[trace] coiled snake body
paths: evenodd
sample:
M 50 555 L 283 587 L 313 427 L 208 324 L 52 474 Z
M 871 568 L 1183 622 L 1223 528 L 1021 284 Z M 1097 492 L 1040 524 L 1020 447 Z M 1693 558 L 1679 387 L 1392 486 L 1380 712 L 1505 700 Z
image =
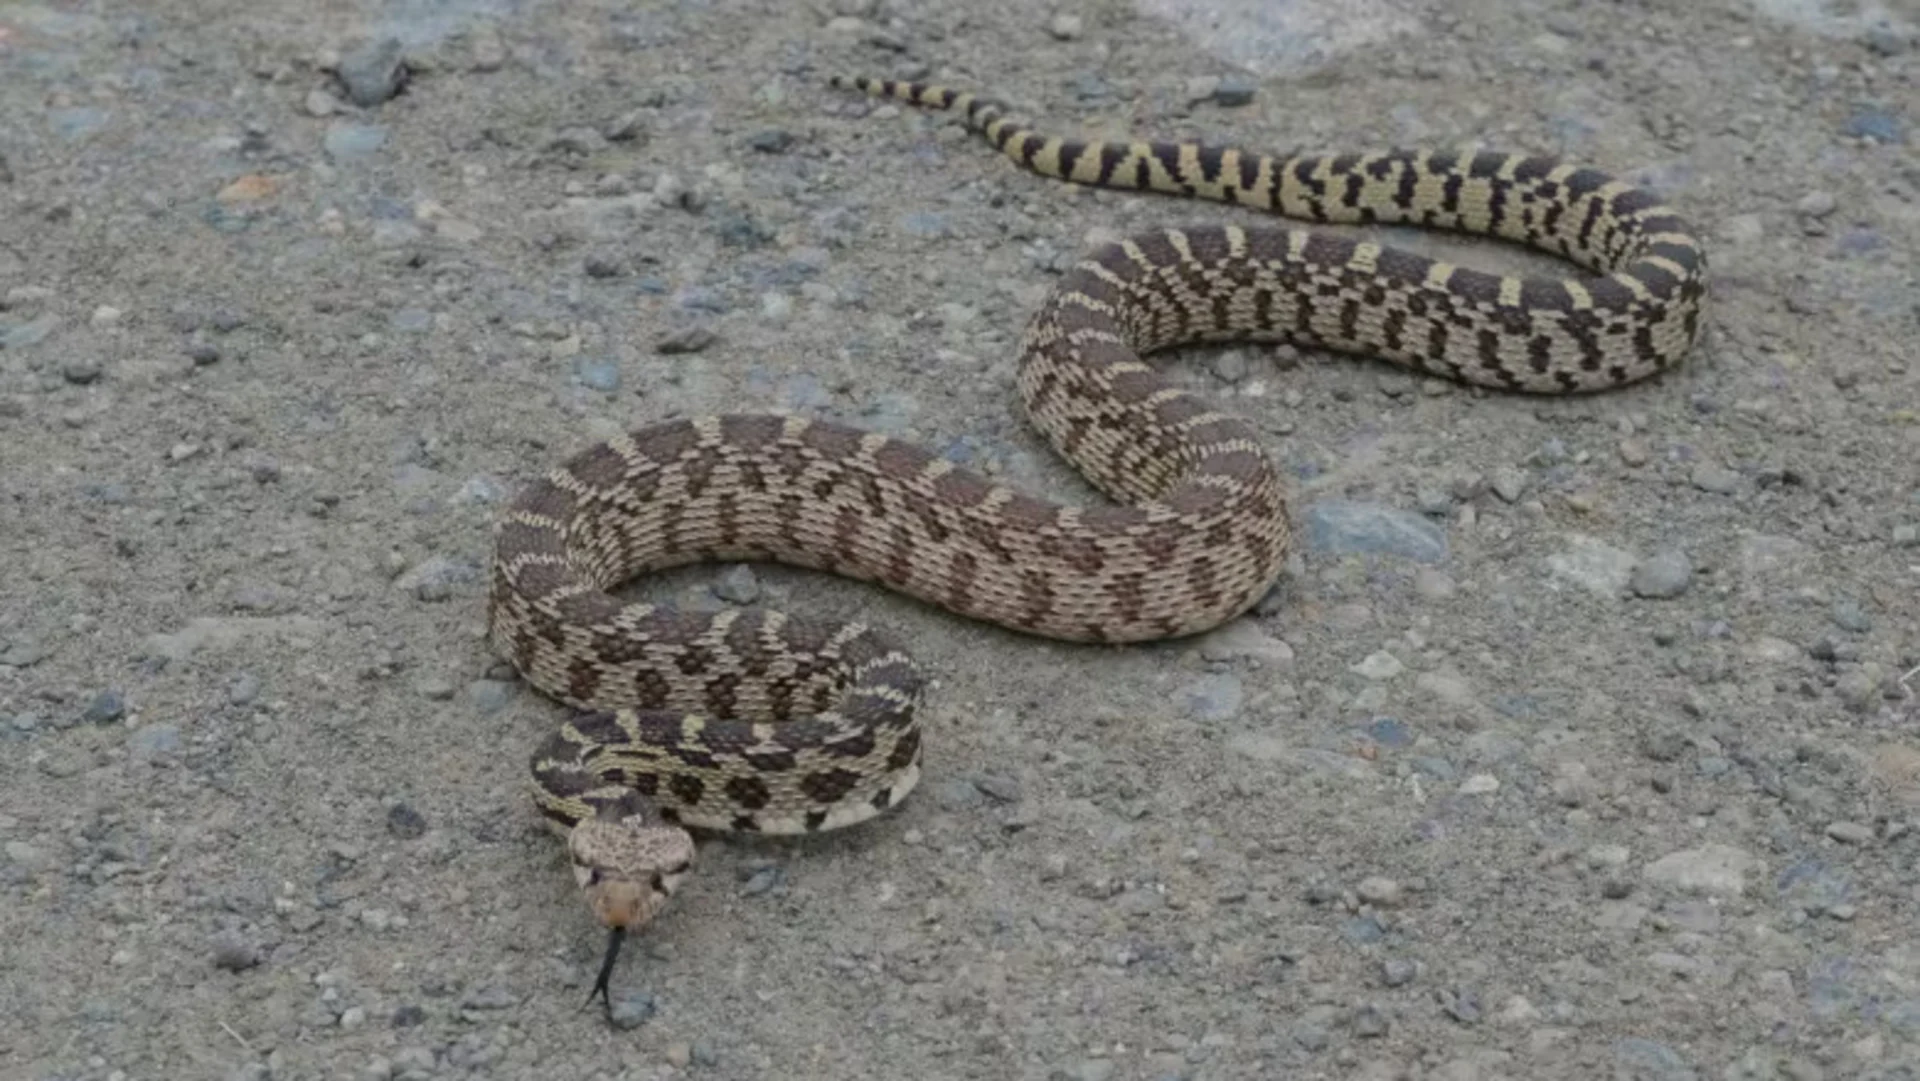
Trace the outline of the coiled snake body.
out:
M 1381 358 L 1446 378 L 1514 392 L 1568 394 L 1621 386 L 1674 366 L 1694 344 L 1705 292 L 1705 256 L 1690 227 L 1649 193 L 1595 171 L 1537 157 L 1421 150 L 1281 158 L 1194 143 L 1078 141 L 1040 135 L 1010 118 L 1002 105 L 943 87 L 836 77 L 832 84 L 953 114 L 1024 168 L 1074 183 L 1182 194 L 1246 205 L 1317 223 L 1406 223 L 1504 238 L 1564 257 L 1592 273 L 1578 278 L 1503 277 L 1360 241 L 1302 230 L 1219 226 L 1151 231 L 1097 249 L 1066 274 L 1031 318 L 1020 346 L 1018 386 L 1031 423 L 1113 503 L 1068 507 L 1001 486 L 915 445 L 845 427 L 779 415 L 730 415 L 664 422 L 588 448 L 519 494 L 499 525 L 490 583 L 490 639 L 535 687 L 588 712 L 561 726 L 532 756 L 537 805 L 562 831 L 594 914 L 618 934 L 657 913 L 693 855 L 684 827 L 786 833 L 826 830 L 868 819 L 900 801 L 919 779 L 921 670 L 874 628 L 742 608 L 701 615 L 616 600 L 606 591 L 640 573 L 697 560 L 770 560 L 876 582 L 964 615 L 1039 635 L 1075 641 L 1124 642 L 1179 636 L 1212 627 L 1250 607 L 1275 579 L 1290 548 L 1283 483 L 1250 425 L 1173 386 L 1140 358 L 1160 348 L 1197 341 L 1278 340 Z

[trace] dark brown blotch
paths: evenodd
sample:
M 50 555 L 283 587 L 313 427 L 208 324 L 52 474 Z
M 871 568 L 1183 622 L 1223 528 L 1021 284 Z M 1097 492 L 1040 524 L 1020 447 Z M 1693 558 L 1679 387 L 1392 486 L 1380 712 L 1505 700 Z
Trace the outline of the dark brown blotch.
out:
M 771 793 L 765 781 L 758 777 L 750 776 L 739 776 L 728 779 L 724 789 L 728 798 L 737 804 L 750 810 L 761 810 L 771 801 Z
M 808 773 L 800 782 L 800 790 L 814 801 L 820 803 L 834 803 L 855 789 L 864 777 L 858 772 L 837 767 Z
M 700 778 L 686 774 L 673 774 L 668 778 L 667 787 L 671 795 L 683 804 L 690 806 L 697 805 L 703 797 L 706 785 Z

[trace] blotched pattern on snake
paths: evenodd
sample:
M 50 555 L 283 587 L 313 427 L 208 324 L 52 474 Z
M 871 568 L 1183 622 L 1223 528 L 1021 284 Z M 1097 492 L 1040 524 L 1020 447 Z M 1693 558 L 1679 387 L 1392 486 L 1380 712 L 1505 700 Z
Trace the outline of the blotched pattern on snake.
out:
M 721 415 L 660 423 L 588 448 L 518 495 L 499 526 L 490 584 L 490 640 L 538 689 L 588 712 L 559 728 L 532 757 L 537 805 L 562 831 L 594 914 L 617 935 L 657 913 L 694 854 L 684 827 L 788 833 L 831 829 L 868 819 L 900 801 L 919 779 L 921 669 L 878 630 L 751 608 L 696 614 L 614 599 L 607 590 L 644 572 L 695 561 L 769 560 L 875 582 L 972 618 L 1051 638 L 1114 643 L 1180 636 L 1212 627 L 1250 607 L 1276 578 L 1290 547 L 1284 485 L 1251 426 L 1171 384 L 1141 358 L 1169 346 L 1202 341 L 1279 340 L 1384 359 L 1449 379 L 1515 392 L 1573 394 L 1629 384 L 1677 365 L 1697 339 L 1707 261 L 1692 228 L 1651 194 L 1595 171 L 1544 158 L 1431 150 L 1279 157 L 1188 142 L 1087 142 L 1037 134 L 987 99 L 921 84 L 837 77 L 833 85 L 950 113 L 1026 169 L 1070 182 L 1216 199 L 1322 223 L 1403 223 L 1503 238 L 1566 258 L 1589 273 L 1561 278 L 1499 276 L 1355 239 L 1280 227 L 1213 226 L 1151 231 L 1096 249 L 1062 278 L 1025 327 L 1016 384 L 1031 423 L 1113 503 L 1071 507 L 997 484 L 919 446 L 837 425 L 778 415 Z

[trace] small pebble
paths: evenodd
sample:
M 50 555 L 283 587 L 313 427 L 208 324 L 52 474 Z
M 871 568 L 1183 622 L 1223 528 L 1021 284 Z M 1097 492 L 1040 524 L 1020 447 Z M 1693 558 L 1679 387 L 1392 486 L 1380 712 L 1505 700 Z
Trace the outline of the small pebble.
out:
M 1390 652 L 1382 650 L 1370 654 L 1359 663 L 1350 666 L 1350 670 L 1368 680 L 1375 681 L 1390 680 L 1400 675 L 1405 669 L 1404 664 Z
M 154 759 L 174 754 L 180 749 L 181 737 L 178 727 L 170 724 L 157 723 L 143 726 L 132 734 L 128 741 L 129 754 L 138 759 Z
M 926 211 L 914 211 L 899 217 L 900 228 L 909 235 L 922 239 L 937 239 L 951 235 L 951 227 L 945 217 L 939 213 Z
M 791 147 L 795 137 L 789 132 L 782 129 L 768 129 L 756 133 L 748 138 L 748 145 L 758 152 L 774 154 L 783 153 Z
M 1857 601 L 1851 598 L 1840 598 L 1835 601 L 1831 613 L 1831 620 L 1843 630 L 1855 633 L 1867 633 L 1873 629 L 1873 622 Z
M 127 711 L 123 695 L 118 690 L 108 690 L 100 693 L 91 701 L 82 714 L 82 721 L 94 724 L 108 724 L 122 719 Z
M 241 672 L 229 685 L 227 691 L 227 700 L 229 704 L 237 706 L 249 705 L 257 699 L 261 689 L 261 683 L 258 677 L 250 672 Z
M 1502 501 L 1511 504 L 1516 502 L 1527 492 L 1528 478 L 1524 472 L 1515 468 L 1507 467 L 1495 471 L 1490 480 L 1491 489 Z
M 603 358 L 576 357 L 575 362 L 575 376 L 582 385 L 594 390 L 610 393 L 618 390 L 621 384 L 621 375 L 617 362 Z
M 1083 32 L 1083 21 L 1079 16 L 1071 14 L 1060 14 L 1053 17 L 1048 26 L 1048 33 L 1055 38 L 1064 41 L 1077 39 Z
M 1211 93 L 1211 98 L 1215 103 L 1224 107 L 1238 107 L 1250 104 L 1257 93 L 1258 85 L 1253 79 L 1239 73 L 1229 73 L 1218 80 Z
M 1470 1025 L 1477 1024 L 1480 1020 L 1483 1012 L 1480 1005 L 1478 993 L 1469 988 L 1456 988 L 1442 994 L 1441 998 L 1447 1013 L 1461 1024 Z
M 616 994 L 611 998 L 608 1010 L 609 1023 L 619 1030 L 631 1030 L 640 1026 L 653 1017 L 658 1009 L 653 995 L 639 991 L 627 991 Z
M 1728 495 L 1736 493 L 1740 489 L 1741 479 L 1740 474 L 1725 467 L 1709 463 L 1700 463 L 1693 468 L 1691 475 L 1691 481 L 1696 488 L 1710 493 Z
M 1231 673 L 1215 673 L 1190 683 L 1177 694 L 1176 699 L 1190 718 L 1203 721 L 1225 721 L 1238 714 L 1245 700 L 1243 681 Z
M 1801 216 L 1814 219 L 1824 218 L 1833 213 L 1837 206 L 1837 199 L 1830 191 L 1818 190 L 1804 196 L 1796 203 L 1795 210 Z
M 1370 876 L 1361 880 L 1355 888 L 1355 892 L 1361 901 L 1379 907 L 1395 907 L 1404 899 L 1401 885 L 1393 879 L 1380 876 Z
M 211 943 L 213 964 L 224 971 L 237 972 L 252 968 L 261 962 L 260 952 L 256 946 L 237 932 L 223 931 L 214 936 Z
M 761 586 L 752 567 L 745 564 L 738 564 L 727 570 L 713 587 L 714 594 L 727 602 L 739 605 L 751 605 L 760 598 Z
M 1663 599 L 1675 597 L 1685 592 L 1692 582 L 1693 570 L 1691 562 L 1685 553 L 1674 549 L 1669 549 L 1654 554 L 1638 564 L 1631 575 L 1630 588 L 1635 595 L 1646 598 Z
M 1847 821 L 1835 821 L 1826 828 L 1828 838 L 1847 844 L 1860 845 L 1871 843 L 1874 835 L 1871 827 L 1863 824 Z
M 389 832 L 396 837 L 406 840 L 416 839 L 424 834 L 428 827 L 425 817 L 405 802 L 392 804 L 386 814 L 386 825 Z
M 62 377 L 69 383 L 76 385 L 87 385 L 96 382 L 102 374 L 102 368 L 98 360 L 91 358 L 75 358 L 67 361 L 61 367 Z
M 343 162 L 367 157 L 382 148 L 387 142 L 388 133 L 384 126 L 338 123 L 330 127 L 323 138 L 323 147 L 330 158 Z
M 983 801 L 984 795 L 977 786 L 963 779 L 954 778 L 937 783 L 933 788 L 934 801 L 942 811 L 957 812 L 980 805 Z
M 972 777 L 972 782 L 977 789 L 989 797 L 1001 803 L 1011 803 L 1021 800 L 1022 791 L 1020 783 L 1017 778 L 999 774 L 980 774 Z
M 396 38 L 389 37 L 365 43 L 343 57 L 335 71 L 351 102 L 362 108 L 372 108 L 394 97 L 405 84 L 407 75 L 402 42 Z
M 1386 986 L 1393 987 L 1403 986 L 1413 980 L 1417 973 L 1417 965 L 1408 959 L 1394 958 L 1382 962 L 1380 973 L 1382 981 Z
M 761 867 L 754 871 L 741 889 L 741 897 L 753 897 L 768 893 L 784 882 L 785 878 L 784 870 L 780 865 L 775 864 Z
M 717 336 L 712 330 L 700 325 L 691 325 L 674 330 L 656 340 L 654 347 L 656 353 L 663 355 L 687 354 L 700 352 L 708 348 L 717 340 Z
M 474 707 L 483 714 L 494 713 L 505 707 L 511 695 L 512 685 L 502 681 L 488 679 L 472 681 L 468 687 L 468 696 Z

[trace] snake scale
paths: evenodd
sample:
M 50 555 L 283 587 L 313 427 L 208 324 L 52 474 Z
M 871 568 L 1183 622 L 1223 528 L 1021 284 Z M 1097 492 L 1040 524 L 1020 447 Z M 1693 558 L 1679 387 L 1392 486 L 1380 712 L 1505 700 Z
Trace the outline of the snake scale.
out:
M 997 484 L 921 447 L 857 429 L 777 414 L 722 415 L 662 422 L 589 447 L 519 493 L 498 525 L 488 604 L 491 643 L 540 690 L 581 710 L 532 755 L 536 804 L 566 840 L 588 906 L 612 935 L 595 994 L 604 995 L 621 934 L 656 915 L 693 859 L 689 828 L 790 834 L 863 822 L 901 801 L 920 776 L 922 671 L 878 629 L 749 607 L 702 614 L 615 599 L 608 591 L 642 573 L 696 561 L 768 560 L 874 582 L 966 616 L 1053 639 L 1115 643 L 1176 637 L 1210 628 L 1249 608 L 1277 577 L 1290 546 L 1284 486 L 1251 426 L 1171 384 L 1141 357 L 1193 341 L 1277 340 L 1389 360 L 1419 371 L 1500 390 L 1561 395 L 1618 387 L 1675 366 L 1695 343 L 1705 294 L 1706 257 L 1691 227 L 1652 194 L 1596 171 L 1544 157 L 1430 150 L 1277 157 L 1194 142 L 1073 140 L 1037 133 L 987 98 L 926 84 L 835 76 L 831 85 L 951 114 L 1023 168 L 1067 182 L 1215 199 L 1320 224 L 1402 223 L 1500 238 L 1560 256 L 1588 272 L 1584 277 L 1505 277 L 1319 231 L 1211 226 L 1150 231 L 1097 248 L 1063 276 L 1024 328 L 1016 381 L 1029 419 L 1111 504 L 1066 506 Z

